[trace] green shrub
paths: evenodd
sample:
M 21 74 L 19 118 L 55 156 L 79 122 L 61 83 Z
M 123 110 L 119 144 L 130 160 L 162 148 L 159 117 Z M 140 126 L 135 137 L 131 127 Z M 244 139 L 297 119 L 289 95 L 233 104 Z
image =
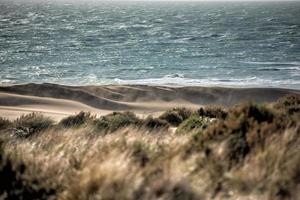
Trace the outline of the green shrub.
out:
M 202 117 L 215 118 L 221 119 L 225 119 L 226 118 L 228 113 L 221 107 L 219 106 L 208 106 L 206 107 L 201 107 L 201 108 L 197 110 L 198 115 Z
M 149 129 L 158 129 L 167 128 L 169 127 L 169 123 L 165 120 L 157 118 L 153 118 L 152 116 L 148 116 L 143 122 L 143 126 Z
M 176 133 L 186 133 L 197 130 L 205 129 L 208 125 L 210 122 L 208 118 L 201 117 L 194 115 L 184 121 L 180 124 L 176 131 Z
M 69 116 L 61 120 L 59 124 L 63 126 L 64 127 L 78 127 L 86 123 L 93 121 L 95 118 L 96 117 L 92 116 L 90 112 L 84 112 L 82 111 L 76 115 Z
M 30 136 L 34 133 L 36 133 L 46 129 L 53 125 L 54 121 L 48 117 L 43 116 L 42 114 L 36 113 L 29 113 L 31 114 L 23 115 L 14 121 L 15 129 L 15 133 L 17 136 L 26 137 Z
M 135 114 L 131 112 L 114 112 L 105 116 L 100 117 L 100 118 L 95 120 L 94 123 L 97 130 L 107 132 L 113 132 L 121 128 L 131 125 L 139 125 L 141 124 L 141 120 L 138 118 L 137 118 Z
M 193 114 L 194 113 L 190 110 L 185 108 L 174 108 L 172 109 L 167 111 L 162 114 L 159 118 L 163 120 L 165 120 L 170 124 L 174 126 L 177 126 Z
M 12 126 L 12 122 L 7 119 L 0 117 L 0 130 L 5 129 L 6 129 Z

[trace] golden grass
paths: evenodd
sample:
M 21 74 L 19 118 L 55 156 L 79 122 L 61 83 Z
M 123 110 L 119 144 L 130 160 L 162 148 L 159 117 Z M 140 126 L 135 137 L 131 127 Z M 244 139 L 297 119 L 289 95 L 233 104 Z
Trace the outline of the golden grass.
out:
M 5 122 L 0 135 L 0 174 L 1 182 L 9 183 L 0 186 L 0 199 L 18 199 L 30 197 L 30 199 L 60 199 L 64 200 L 89 199 L 175 199 L 279 199 L 298 199 L 300 194 L 300 153 L 300 125 L 299 118 L 300 114 L 296 108 L 295 99 L 290 97 L 286 100 L 281 99 L 277 104 L 267 105 L 244 104 L 229 109 L 226 117 L 215 118 L 207 123 L 207 127 L 203 128 L 203 120 L 198 120 L 195 114 L 180 125 L 185 134 L 175 133 L 167 129 L 167 122 L 159 119 L 148 118 L 144 120 L 138 119 L 130 113 L 120 114 L 115 113 L 99 119 L 87 117 L 83 114 L 66 120 L 68 126 L 52 125 L 33 134 L 29 137 L 19 137 L 14 134 L 16 122 L 10 123 Z M 106 134 L 100 134 L 103 130 L 97 129 L 97 120 L 104 120 L 108 122 L 109 128 L 104 130 Z M 293 103 L 286 103 L 290 99 Z M 209 111 L 202 110 L 202 114 Z M 204 118 L 200 114 L 199 119 Z M 217 113 L 223 112 L 218 109 Z

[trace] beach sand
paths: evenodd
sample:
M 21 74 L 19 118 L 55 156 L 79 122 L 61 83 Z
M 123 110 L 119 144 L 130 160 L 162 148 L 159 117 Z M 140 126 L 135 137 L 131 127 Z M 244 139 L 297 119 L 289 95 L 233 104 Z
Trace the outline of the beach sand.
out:
M 242 102 L 251 101 L 257 103 L 270 102 L 275 101 L 280 97 L 290 94 L 300 95 L 300 91 L 296 90 L 273 88 L 232 88 L 210 87 L 173 87 L 157 86 L 135 85 L 118 85 L 96 86 L 71 86 L 43 83 L 45 84 L 32 84 L 12 85 L 0 85 L 0 117 L 14 119 L 23 114 L 34 112 L 40 112 L 57 120 L 69 115 L 77 113 L 81 111 L 88 111 L 99 116 L 107 114 L 114 111 L 132 111 L 140 116 L 153 115 L 155 116 L 170 108 L 177 107 L 186 107 L 196 109 L 201 106 L 213 104 L 225 106 L 231 106 Z

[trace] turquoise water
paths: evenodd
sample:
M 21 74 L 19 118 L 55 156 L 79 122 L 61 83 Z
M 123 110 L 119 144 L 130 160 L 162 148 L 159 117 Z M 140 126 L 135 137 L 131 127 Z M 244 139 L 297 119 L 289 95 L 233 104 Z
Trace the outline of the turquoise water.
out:
M 7 83 L 48 82 L 72 85 L 99 84 L 158 84 L 179 86 L 184 85 L 219 86 L 250 87 L 280 87 L 300 89 L 300 2 L 270 3 L 195 3 L 102 3 L 52 3 L 48 2 L 38 3 L 25 3 L 0 0 L 0 83 Z

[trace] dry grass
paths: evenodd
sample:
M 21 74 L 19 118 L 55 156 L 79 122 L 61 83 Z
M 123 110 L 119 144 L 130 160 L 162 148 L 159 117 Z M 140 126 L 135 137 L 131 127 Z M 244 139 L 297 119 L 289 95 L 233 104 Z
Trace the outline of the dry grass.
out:
M 12 126 L 12 122 L 7 119 L 0 117 L 0 130 L 5 129 L 6 129 Z
M 82 112 L 82 111 L 76 115 L 69 116 L 61 120 L 59 124 L 64 127 L 69 128 L 76 128 L 82 125 L 92 122 L 96 117 L 91 115 L 91 113 L 87 112 Z
M 7 127 L 17 127 L 21 121 L 31 122 L 32 117 L 24 117 L 1 128 L 0 141 L 0 181 L 7 183 L 0 186 L 0 199 L 61 199 L 65 200 L 88 199 L 170 199 L 174 200 L 181 199 L 264 199 L 299 199 L 300 193 L 300 158 L 299 154 L 300 142 L 300 113 L 294 108 L 298 106 L 297 97 L 289 97 L 271 105 L 242 104 L 229 109 L 225 117 L 210 116 L 217 119 L 204 121 L 203 116 L 195 115 L 186 115 L 184 120 L 179 125 L 179 130 L 185 134 L 179 134 L 168 131 L 169 122 L 160 118 L 148 118 L 144 120 L 137 118 L 133 113 L 114 113 L 98 119 L 86 117 L 78 117 L 68 118 L 68 125 L 61 129 L 61 124 L 56 125 L 50 124 L 29 137 L 20 137 L 11 133 L 15 130 Z M 45 119 L 35 116 L 39 124 L 45 124 Z M 289 111 L 292 104 L 293 112 Z

